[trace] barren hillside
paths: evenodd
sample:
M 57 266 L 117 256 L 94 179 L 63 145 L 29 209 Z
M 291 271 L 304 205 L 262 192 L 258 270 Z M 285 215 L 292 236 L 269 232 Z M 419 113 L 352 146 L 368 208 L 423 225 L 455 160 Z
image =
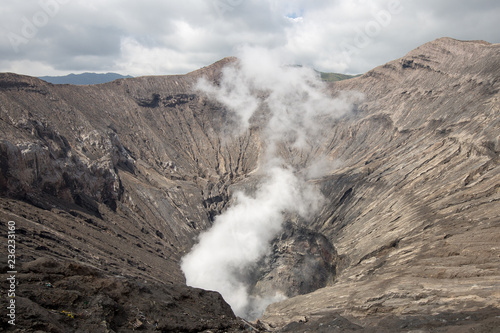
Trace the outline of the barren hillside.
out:
M 228 135 L 226 124 L 233 121 L 231 111 L 193 87 L 201 76 L 217 85 L 223 68 L 238 61 L 228 57 L 206 68 L 181 76 L 142 77 L 89 86 L 53 85 L 35 78 L 6 73 L 0 75 L 0 215 L 6 240 L 6 221 L 16 222 L 17 314 L 17 328 L 58 332 L 73 330 L 125 332 L 138 328 L 164 331 L 243 330 L 249 327 L 237 320 L 218 294 L 186 287 L 179 261 L 196 242 L 196 236 L 211 226 L 216 218 L 231 205 L 231 194 L 242 188 L 251 192 L 260 176 L 256 172 L 265 143 L 258 120 L 241 136 Z M 329 124 L 314 148 L 306 151 L 280 146 L 279 154 L 288 164 L 307 168 L 316 157 L 332 162 L 328 172 L 309 181 L 319 186 L 326 200 L 319 213 L 304 222 L 290 216 L 282 233 L 273 242 L 270 257 L 255 275 L 256 290 L 283 288 L 291 298 L 271 305 L 261 319 L 263 330 L 344 332 L 353 331 L 409 331 L 438 329 L 443 332 L 492 331 L 500 325 L 500 78 L 500 45 L 477 41 L 464 42 L 443 37 L 356 78 L 327 85 L 333 97 L 348 91 L 364 96 L 354 102 L 353 111 Z M 294 274 L 290 268 L 302 266 L 306 257 L 320 262 L 312 274 Z M 4 317 L 1 327 L 12 329 Z

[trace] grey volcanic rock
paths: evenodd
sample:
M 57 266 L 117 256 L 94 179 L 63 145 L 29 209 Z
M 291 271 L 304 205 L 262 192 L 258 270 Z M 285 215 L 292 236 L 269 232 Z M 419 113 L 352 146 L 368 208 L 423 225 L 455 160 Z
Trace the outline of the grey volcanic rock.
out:
M 255 270 L 253 278 L 255 282 L 252 293 L 258 295 L 271 295 L 277 292 L 289 297 L 305 294 L 326 286 L 333 283 L 339 258 L 334 247 L 325 236 L 304 227 L 289 222 L 284 225 L 284 230 L 271 244 L 272 248 L 271 253 L 260 260 Z
M 48 220 L 57 220 L 62 211 L 87 219 L 93 216 L 103 223 L 97 229 L 117 227 L 122 230 L 115 232 L 126 239 L 130 236 L 130 243 L 144 252 L 146 247 L 157 256 L 177 262 L 182 254 L 194 244 L 194 236 L 211 225 L 211 218 L 224 207 L 228 182 L 245 176 L 257 163 L 256 135 L 249 135 L 234 142 L 222 142 L 221 135 L 224 114 L 214 105 L 200 97 L 188 103 L 176 96 L 190 90 L 192 85 L 205 69 L 185 76 L 161 77 L 148 77 L 119 81 L 97 86 L 80 86 L 52 85 L 34 78 L 5 74 L 1 76 L 1 122 L 0 155 L 3 161 L 0 176 L 0 191 L 4 197 L 23 200 L 47 211 Z M 178 282 L 185 280 L 175 264 L 163 274 L 154 276 Z M 142 105 L 140 101 L 155 95 L 171 102 L 153 107 Z M 62 224 L 64 228 L 79 225 L 76 219 Z M 60 237 L 71 237 L 65 232 L 61 232 Z
M 316 229 L 328 237 L 347 262 L 333 285 L 304 296 L 299 296 L 270 306 L 262 319 L 276 327 L 303 318 L 310 320 L 329 314 L 338 314 L 364 327 L 376 325 L 381 318 L 397 318 L 401 321 L 425 320 L 421 317 L 448 313 L 464 323 L 481 331 L 488 331 L 468 313 L 486 311 L 498 327 L 500 276 L 500 165 L 500 130 L 500 45 L 481 42 L 462 42 L 445 38 L 424 45 L 404 57 L 377 68 L 356 79 L 340 82 L 331 87 L 335 90 L 354 89 L 365 93 L 365 101 L 359 107 L 356 117 L 344 120 L 334 128 L 331 143 L 326 149 L 331 157 L 342 161 L 342 166 L 323 180 L 323 189 L 330 202 L 313 223 Z M 440 326 L 449 326 L 451 332 L 457 329 L 447 318 Z M 429 329 L 423 324 L 414 329 Z
M 11 220 L 17 222 L 17 263 L 27 263 L 43 256 L 92 266 L 104 274 L 142 280 L 169 285 L 182 285 L 185 280 L 179 266 L 180 259 L 194 244 L 196 235 L 210 226 L 214 217 L 226 205 L 228 184 L 244 177 L 257 163 L 257 136 L 250 134 L 233 142 L 222 141 L 224 116 L 219 107 L 200 97 L 192 98 L 191 87 L 200 75 L 218 71 L 227 59 L 209 69 L 202 69 L 186 76 L 150 77 L 116 81 L 98 86 L 53 85 L 34 78 L 9 74 L 0 74 L 0 218 L 3 224 Z M 172 316 L 181 316 L 185 309 L 181 306 L 164 311 Z M 145 105 L 140 101 L 150 100 L 159 96 L 157 105 Z M 203 302 L 204 295 L 193 294 L 193 303 Z M 225 327 L 223 321 L 217 320 L 209 328 Z M 208 305 L 202 310 L 209 315 L 215 310 Z M 8 257 L 2 255 L 4 265 Z M 231 325 L 231 317 L 224 320 Z
M 333 96 L 349 91 L 364 95 L 352 114 L 330 124 L 312 151 L 299 151 L 280 146 L 281 157 L 291 165 L 306 167 L 317 158 L 332 162 L 329 173 L 312 180 L 319 185 L 327 201 L 321 211 L 308 222 L 288 224 L 255 273 L 255 292 L 278 288 L 293 297 L 268 307 L 259 326 L 287 331 L 381 331 L 492 331 L 500 325 L 500 159 L 500 45 L 477 41 L 465 42 L 445 38 L 421 46 L 403 57 L 376 68 L 361 77 L 329 84 Z M 215 296 L 186 288 L 178 262 L 229 203 L 234 189 L 252 187 L 256 182 L 262 144 L 258 124 L 239 137 L 228 136 L 227 124 L 233 120 L 230 112 L 194 89 L 195 82 L 202 76 L 217 84 L 223 66 L 238 60 L 229 57 L 213 65 L 182 76 L 145 77 L 120 80 L 97 86 L 53 85 L 34 78 L 0 73 L 0 221 L 16 221 L 18 239 L 17 258 L 29 275 L 30 262 L 45 256 L 65 267 L 71 263 L 91 268 L 111 284 L 117 277 L 161 285 L 164 294 L 188 294 L 188 299 L 174 307 L 153 308 L 160 314 L 177 318 L 167 330 L 242 330 L 229 314 L 196 326 L 182 313 L 205 317 L 226 312 Z M 50 310 L 80 312 L 85 303 L 58 299 L 53 306 L 32 295 L 39 295 L 34 281 L 19 286 L 37 314 L 31 322 L 40 321 L 57 326 L 62 319 L 42 319 Z M 96 311 L 96 317 L 81 318 L 83 327 L 101 319 L 126 331 L 125 321 L 136 319 L 128 304 L 140 296 L 147 303 L 149 296 L 131 293 L 115 300 L 105 289 L 91 293 L 92 297 L 108 297 L 121 306 L 112 318 Z M 56 278 L 62 287 L 74 273 Z M 313 274 L 303 274 L 313 266 Z
M 208 329 L 224 331 L 239 326 L 230 308 L 219 294 L 191 288 L 181 285 L 171 285 L 139 279 L 133 279 L 122 276 L 107 276 L 95 268 L 77 263 L 70 263 L 42 257 L 17 268 L 21 273 L 16 276 L 21 282 L 18 287 L 19 292 L 16 296 L 16 327 L 47 332 L 131 332 L 136 330 L 173 332 L 184 331 L 198 332 Z M 10 326 L 3 321 L 2 328 L 6 329 Z M 205 311 L 209 307 L 211 312 Z

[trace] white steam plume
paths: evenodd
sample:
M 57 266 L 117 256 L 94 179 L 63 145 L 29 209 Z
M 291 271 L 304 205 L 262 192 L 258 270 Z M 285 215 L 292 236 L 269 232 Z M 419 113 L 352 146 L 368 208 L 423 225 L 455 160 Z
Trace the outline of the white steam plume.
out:
M 260 186 L 252 196 L 239 192 L 235 194 L 234 204 L 221 215 L 216 217 L 213 227 L 199 236 L 199 241 L 182 260 L 181 266 L 188 285 L 220 292 L 238 316 L 254 319 L 261 315 L 266 306 L 272 302 L 283 299 L 284 295 L 249 295 L 247 276 L 253 265 L 269 251 L 269 243 L 281 230 L 284 212 L 296 213 L 306 218 L 317 211 L 323 202 L 323 197 L 317 188 L 312 185 L 279 158 L 277 150 L 278 143 L 287 144 L 299 150 L 315 144 L 323 124 L 344 114 L 351 109 L 351 103 L 344 99 L 335 99 L 328 95 L 317 73 L 312 69 L 295 66 L 288 66 L 279 61 L 280 57 L 274 52 L 256 48 L 243 48 L 236 64 L 224 68 L 221 82 L 217 86 L 203 79 L 198 82 L 197 88 L 235 113 L 240 122 L 238 128 L 240 133 L 248 129 L 256 113 L 263 112 L 262 136 L 266 151 L 261 158 L 259 171 L 263 176 Z M 320 174 L 319 170 L 315 170 L 313 174 Z
M 236 194 L 235 204 L 217 217 L 213 226 L 209 231 L 201 235 L 199 242 L 188 255 L 183 258 L 182 265 L 188 285 L 219 291 L 237 315 L 248 318 L 254 317 L 264 310 L 265 306 L 281 295 L 269 295 L 269 302 L 263 305 L 260 299 L 249 296 L 245 279 L 249 268 L 267 253 L 269 242 L 279 233 L 283 219 L 282 215 L 283 211 L 295 212 L 302 215 L 315 210 L 320 202 L 315 188 L 295 176 L 291 169 L 278 166 L 272 166 L 268 169 L 265 181 L 253 196 L 248 196 L 240 192 Z

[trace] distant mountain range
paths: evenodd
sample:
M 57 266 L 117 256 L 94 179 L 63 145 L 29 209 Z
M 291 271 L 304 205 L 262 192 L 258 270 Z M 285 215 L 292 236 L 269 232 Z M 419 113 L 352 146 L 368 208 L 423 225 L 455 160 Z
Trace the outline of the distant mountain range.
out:
M 333 82 L 338 81 L 340 81 L 357 77 L 361 76 L 363 74 L 353 75 L 344 74 L 336 73 L 331 73 L 319 72 L 323 81 Z
M 64 76 L 43 76 L 39 78 L 47 82 L 55 84 L 65 84 L 82 85 L 99 84 L 113 81 L 117 79 L 128 78 L 132 78 L 132 76 L 125 76 L 115 73 L 88 73 L 76 74 L 71 74 Z
M 113 81 L 117 79 L 128 78 L 134 77 L 129 75 L 125 76 L 115 73 L 107 73 L 103 74 L 97 73 L 91 73 L 88 72 L 80 74 L 71 74 L 64 76 L 44 76 L 38 77 L 47 82 L 54 84 L 62 84 L 85 85 L 98 84 L 105 83 Z M 350 75 L 335 73 L 330 73 L 318 72 L 321 76 L 321 80 L 331 82 L 335 81 L 339 81 L 356 77 L 360 76 L 362 74 L 356 75 Z

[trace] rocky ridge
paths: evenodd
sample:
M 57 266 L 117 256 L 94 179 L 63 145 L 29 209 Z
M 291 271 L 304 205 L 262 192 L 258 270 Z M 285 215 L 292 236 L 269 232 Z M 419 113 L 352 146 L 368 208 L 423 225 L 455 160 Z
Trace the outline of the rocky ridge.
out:
M 401 58 L 376 68 L 361 77 L 329 84 L 333 95 L 346 91 L 361 92 L 364 96 L 352 114 L 333 123 L 316 148 L 309 152 L 281 151 L 283 158 L 296 165 L 305 165 L 321 155 L 335 165 L 328 175 L 312 180 L 320 185 L 327 202 L 322 211 L 312 220 L 300 225 L 290 224 L 274 242 L 272 255 L 261 267 L 254 288 L 286 290 L 292 298 L 269 306 L 259 328 L 301 332 L 306 330 L 332 332 L 363 331 L 413 331 L 418 330 L 465 331 L 472 328 L 486 332 L 499 325 L 500 199 L 499 153 L 500 105 L 499 99 L 500 45 L 481 42 L 465 42 L 444 38 L 421 46 Z M 217 83 L 224 66 L 237 60 L 229 57 L 213 65 L 182 76 L 132 78 L 94 86 L 52 85 L 37 79 L 13 74 L 0 74 L 0 221 L 14 220 L 17 226 L 19 270 L 27 273 L 18 286 L 21 307 L 38 307 L 33 317 L 19 317 L 25 328 L 38 321 L 42 330 L 57 332 L 70 327 L 91 330 L 104 321 L 103 331 L 128 331 L 139 319 L 145 330 L 153 330 L 156 318 L 148 317 L 146 307 L 133 311 L 126 303 L 138 297 L 145 304 L 159 299 L 132 293 L 114 299 L 107 288 L 74 290 L 67 280 L 94 281 L 85 275 L 98 276 L 114 285 L 125 279 L 130 291 L 140 280 L 155 285 L 167 298 L 184 293 L 203 306 L 194 310 L 187 300 L 174 308 L 156 309 L 171 315 L 173 331 L 246 330 L 222 304 L 210 306 L 217 295 L 185 288 L 178 261 L 191 248 L 200 232 L 210 227 L 215 216 L 226 208 L 235 189 L 255 182 L 261 144 L 258 126 L 238 137 L 227 138 L 225 124 L 231 121 L 231 112 L 192 88 L 202 75 Z M 93 273 L 80 274 L 66 268 L 65 274 L 40 276 L 39 266 L 31 261 L 46 257 L 48 268 L 81 265 Z M 49 283 L 64 294 L 69 290 L 76 297 L 50 304 L 40 302 L 40 288 Z M 47 319 L 52 312 L 82 313 L 87 302 L 95 303 L 94 315 Z M 103 313 L 92 299 L 105 295 L 115 302 L 113 316 Z M 279 275 L 305 263 L 313 262 L 318 274 Z M 202 324 L 189 327 L 189 315 L 208 319 Z M 136 312 L 147 313 L 138 319 Z
M 365 102 L 359 106 L 359 116 L 347 120 L 335 128 L 329 156 L 342 160 L 343 166 L 324 179 L 322 187 L 331 201 L 313 223 L 315 228 L 331 240 L 340 255 L 348 261 L 332 286 L 270 306 L 262 319 L 279 326 L 300 318 L 308 322 L 329 315 L 341 315 L 363 327 L 381 327 L 380 331 L 422 329 L 444 326 L 455 333 L 461 326 L 489 331 L 498 323 L 498 290 L 500 225 L 499 194 L 500 111 L 499 96 L 500 46 L 481 42 L 462 42 L 450 39 L 439 39 L 414 50 L 404 57 L 374 69 L 360 78 L 338 83 L 333 89 L 355 89 L 365 93 Z M 485 316 L 496 324 L 470 324 L 471 312 L 484 310 L 490 314 Z M 454 320 L 439 316 L 447 312 Z

